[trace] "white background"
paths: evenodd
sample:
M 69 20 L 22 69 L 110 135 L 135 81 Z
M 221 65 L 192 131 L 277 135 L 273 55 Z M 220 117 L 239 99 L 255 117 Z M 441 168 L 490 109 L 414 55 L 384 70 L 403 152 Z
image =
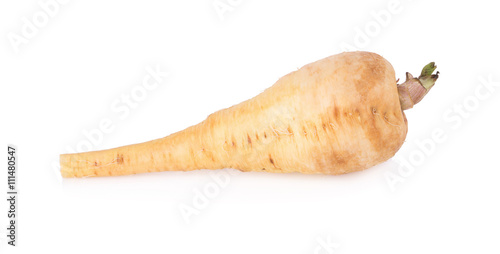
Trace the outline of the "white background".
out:
M 3 197 L 0 203 L 0 253 L 33 253 L 43 250 L 58 253 L 120 252 L 169 253 L 498 253 L 500 249 L 499 163 L 500 125 L 499 25 L 498 6 L 489 1 L 459 2 L 439 1 L 219 1 L 71 1 L 51 7 L 51 15 L 36 1 L 3 1 L 0 5 L 0 57 L 2 170 L 6 171 L 7 143 L 18 147 L 18 247 L 6 245 L 7 203 Z M 207 170 L 188 172 L 169 172 L 118 177 L 75 179 L 61 179 L 56 167 L 59 154 L 91 145 L 92 151 L 160 138 L 201 121 L 211 113 L 257 95 L 280 77 L 308 63 L 343 51 L 348 44 L 358 49 L 376 52 L 392 62 L 398 78 L 403 79 L 406 71 L 418 75 L 425 63 L 435 61 L 441 74 L 436 86 L 420 104 L 407 112 L 409 131 L 405 144 L 392 160 L 365 171 L 339 176 L 255 173 L 241 173 L 229 170 L 217 173 L 231 173 L 227 186 L 216 185 L 218 190 L 202 207 L 193 205 L 206 186 L 214 186 L 213 173 Z M 130 114 L 111 109 L 113 105 L 124 106 L 121 97 L 139 91 L 148 66 L 170 73 L 156 87 L 137 98 L 135 108 L 125 108 Z M 112 130 L 90 144 L 83 132 L 94 132 L 102 120 L 112 121 Z M 199 211 L 186 221 L 179 209 L 188 206 Z M 23 29 L 36 18 L 36 31 L 23 36 Z M 218 14 L 214 4 L 231 6 L 226 12 Z M 6 190 L 6 173 L 1 173 L 0 190 Z M 444 137 L 432 140 L 434 132 L 443 132 Z M 386 181 L 390 175 L 395 182 Z

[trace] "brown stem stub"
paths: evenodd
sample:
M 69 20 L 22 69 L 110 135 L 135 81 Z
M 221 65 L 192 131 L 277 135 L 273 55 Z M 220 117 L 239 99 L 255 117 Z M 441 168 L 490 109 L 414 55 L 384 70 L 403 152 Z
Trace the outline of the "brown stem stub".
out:
M 417 78 L 414 78 L 410 73 L 406 72 L 406 81 L 403 83 L 398 85 L 398 90 L 400 102 L 402 109 L 405 110 L 411 108 L 416 104 L 422 100 L 423 98 L 434 85 L 439 76 L 439 72 L 432 74 L 437 67 L 433 61 L 423 68 L 421 75 Z

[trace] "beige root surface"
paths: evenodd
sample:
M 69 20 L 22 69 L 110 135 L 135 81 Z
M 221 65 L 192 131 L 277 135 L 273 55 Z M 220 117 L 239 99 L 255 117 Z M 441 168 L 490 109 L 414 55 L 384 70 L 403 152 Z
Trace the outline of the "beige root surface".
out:
M 213 113 L 203 122 L 163 138 L 143 143 L 106 150 L 75 154 L 62 154 L 60 160 L 63 177 L 79 177 L 121 175 L 160 171 L 233 168 L 245 171 L 261 171 L 281 173 L 292 172 L 330 174 L 341 174 L 365 169 L 387 160 L 393 156 L 403 143 L 407 132 L 407 122 L 399 101 L 394 69 L 389 62 L 377 54 L 366 52 L 348 52 L 328 57 L 307 65 L 279 79 L 274 85 L 255 97 L 232 107 Z

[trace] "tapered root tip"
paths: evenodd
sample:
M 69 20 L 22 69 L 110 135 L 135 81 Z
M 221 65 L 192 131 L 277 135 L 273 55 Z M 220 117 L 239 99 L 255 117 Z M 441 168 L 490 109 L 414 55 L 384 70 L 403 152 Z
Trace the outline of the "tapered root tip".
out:
M 66 178 L 70 178 L 75 177 L 75 175 L 70 162 L 71 158 L 70 154 L 61 154 L 60 157 L 60 172 L 62 177 Z

